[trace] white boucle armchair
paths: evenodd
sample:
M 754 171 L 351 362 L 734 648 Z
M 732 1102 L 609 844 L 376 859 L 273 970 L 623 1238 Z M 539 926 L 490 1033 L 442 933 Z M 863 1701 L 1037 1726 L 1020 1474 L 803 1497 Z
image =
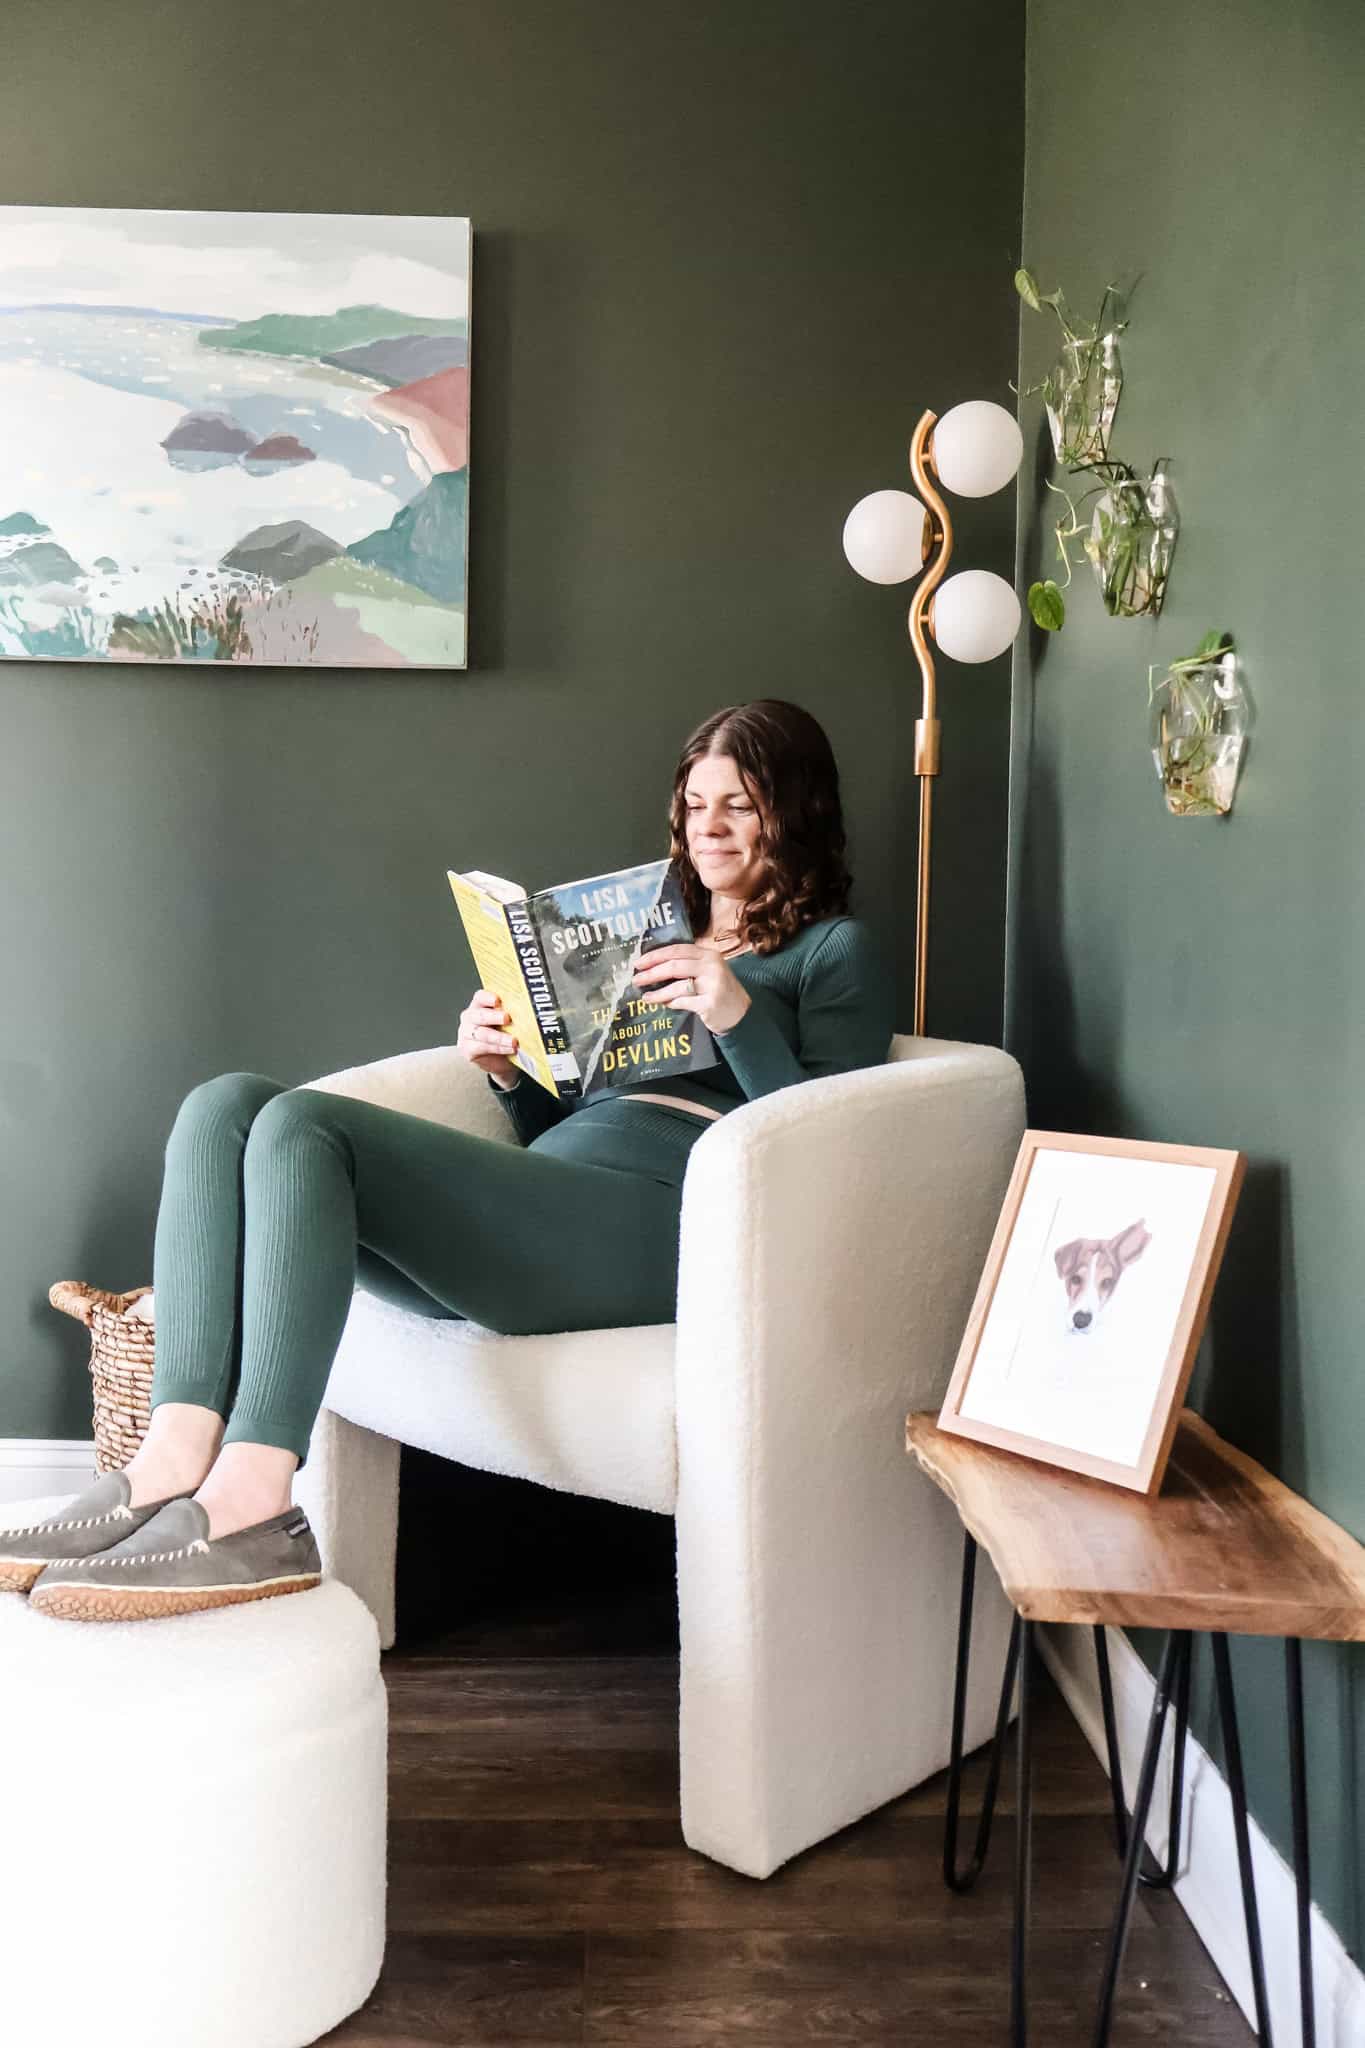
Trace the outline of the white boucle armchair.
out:
M 477 1468 L 675 1516 L 680 1634 L 680 1785 L 683 1838 L 696 1850 L 756 1879 L 947 1765 L 962 1534 L 952 1507 L 904 1453 L 906 1411 L 938 1405 L 949 1375 L 1024 1124 L 1023 1084 L 1016 1062 L 993 1047 L 897 1037 L 886 1065 L 788 1087 L 734 1110 L 696 1141 L 684 1179 L 677 1324 L 531 1337 L 501 1337 L 469 1323 L 406 1313 L 358 1290 L 294 1494 L 311 1519 L 327 1571 L 352 1587 L 374 1612 L 385 1649 L 393 1644 L 399 1452 L 405 1442 Z M 308 1085 L 400 1109 L 501 1141 L 516 1142 L 483 1077 L 449 1047 L 436 1047 L 327 1076 Z M 983 1560 L 974 1631 L 967 1747 L 988 1738 L 1010 1613 Z

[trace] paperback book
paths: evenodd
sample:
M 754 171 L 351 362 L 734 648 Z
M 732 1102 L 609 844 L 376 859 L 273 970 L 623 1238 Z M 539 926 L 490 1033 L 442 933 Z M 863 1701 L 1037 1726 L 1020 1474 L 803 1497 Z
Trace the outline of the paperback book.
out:
M 557 1097 L 573 1101 L 639 1082 L 662 1083 L 719 1063 L 712 1035 L 696 1016 L 645 1000 L 633 987 L 633 969 L 639 954 L 692 939 L 677 871 L 668 860 L 659 860 L 529 894 L 517 884 L 478 870 L 446 871 L 483 986 L 501 996 L 519 1046 L 513 1063 Z

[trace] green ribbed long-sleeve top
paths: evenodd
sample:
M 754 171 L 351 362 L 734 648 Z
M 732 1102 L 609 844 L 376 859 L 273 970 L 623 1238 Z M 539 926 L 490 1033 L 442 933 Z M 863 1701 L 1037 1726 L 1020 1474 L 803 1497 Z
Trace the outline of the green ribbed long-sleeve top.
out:
M 880 1064 L 885 1060 L 893 1030 L 893 986 L 889 969 L 867 926 L 850 916 L 837 916 L 809 924 L 790 942 L 771 954 L 744 953 L 727 962 L 751 999 L 748 1011 L 731 1030 L 714 1035 L 720 1063 L 697 1073 L 654 1084 L 666 1093 L 723 1112 L 799 1081 Z M 512 1091 L 496 1090 L 522 1144 L 529 1144 L 570 1115 L 590 1116 L 596 1106 L 638 1091 L 625 1087 L 581 1103 L 564 1103 L 524 1078 Z

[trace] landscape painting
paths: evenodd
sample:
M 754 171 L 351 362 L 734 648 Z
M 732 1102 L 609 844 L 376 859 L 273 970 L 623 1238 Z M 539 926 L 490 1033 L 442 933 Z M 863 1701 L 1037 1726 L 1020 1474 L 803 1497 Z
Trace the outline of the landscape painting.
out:
M 466 666 L 470 225 L 466 218 L 0 207 L 0 658 L 437 668 Z

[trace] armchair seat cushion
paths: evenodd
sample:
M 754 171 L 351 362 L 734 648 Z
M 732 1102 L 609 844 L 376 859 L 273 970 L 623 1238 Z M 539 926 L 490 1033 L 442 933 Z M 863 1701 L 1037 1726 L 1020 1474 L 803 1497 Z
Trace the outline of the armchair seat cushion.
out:
M 359 1289 L 328 1382 L 326 1406 L 356 1424 L 480 1470 L 531 1479 L 549 1487 L 672 1514 L 677 1494 L 674 1363 L 676 1327 L 668 1324 L 533 1336 L 504 1337 L 469 1321 L 422 1316 L 385 1302 Z

